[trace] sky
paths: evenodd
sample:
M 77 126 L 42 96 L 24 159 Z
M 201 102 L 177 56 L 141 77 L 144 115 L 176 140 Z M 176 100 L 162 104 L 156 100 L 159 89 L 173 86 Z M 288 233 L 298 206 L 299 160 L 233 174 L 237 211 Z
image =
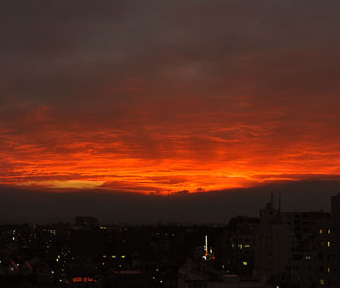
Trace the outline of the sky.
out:
M 283 1 L 247 0 L 150 0 L 84 1 L 5 0 L 0 2 L 0 186 L 5 187 L 46 191 L 96 190 L 163 194 L 167 195 L 181 191 L 195 192 L 199 188 L 209 191 L 254 187 L 278 181 L 340 180 L 340 80 L 340 2 L 336 0 L 287 0 Z

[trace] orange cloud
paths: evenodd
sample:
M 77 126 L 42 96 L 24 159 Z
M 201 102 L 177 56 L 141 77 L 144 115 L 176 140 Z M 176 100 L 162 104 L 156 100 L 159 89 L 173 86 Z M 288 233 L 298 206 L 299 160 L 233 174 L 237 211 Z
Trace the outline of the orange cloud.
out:
M 38 107 L 35 112 L 31 112 L 23 125 L 27 127 L 31 125 L 30 129 L 21 130 L 20 125 L 10 128 L 2 127 L 2 159 L 0 165 L 0 184 L 48 188 L 71 188 L 75 189 L 92 188 L 126 191 L 170 193 L 185 190 L 193 192 L 202 187 L 205 191 L 254 186 L 263 182 L 277 180 L 294 180 L 338 178 L 340 159 L 337 145 L 322 136 L 324 131 L 313 124 L 303 123 L 302 127 L 296 127 L 297 123 L 284 122 L 293 130 L 288 130 L 279 123 L 259 116 L 263 123 L 250 122 L 224 118 L 224 115 L 215 114 L 202 120 L 200 115 L 178 115 L 187 119 L 176 123 L 148 119 L 148 115 L 139 112 L 142 123 L 134 122 L 124 128 L 114 128 L 104 123 L 90 126 L 68 123 L 62 119 L 53 118 L 52 108 Z

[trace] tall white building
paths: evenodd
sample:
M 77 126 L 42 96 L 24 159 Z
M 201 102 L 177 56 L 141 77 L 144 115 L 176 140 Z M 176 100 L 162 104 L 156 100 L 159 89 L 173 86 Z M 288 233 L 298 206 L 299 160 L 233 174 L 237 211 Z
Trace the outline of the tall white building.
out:
M 255 259 L 255 265 L 254 276 L 263 278 L 266 282 L 275 283 L 279 283 L 286 273 L 289 265 L 290 255 L 293 243 L 293 234 L 288 225 L 283 219 L 279 209 L 275 209 L 273 206 L 273 200 L 269 203 L 268 203 L 265 208 L 260 210 L 260 219 L 256 236 Z
M 260 220 L 256 236 L 255 261 L 255 266 L 254 275 L 258 277 L 263 277 L 268 282 L 279 287 L 283 286 L 304 288 L 315 287 L 316 283 L 320 281 L 318 274 L 317 266 L 318 256 L 318 235 L 320 222 L 329 222 L 329 213 L 321 212 L 281 212 L 280 208 L 276 209 L 273 207 L 273 197 L 271 203 L 267 204 L 265 208 L 260 210 Z

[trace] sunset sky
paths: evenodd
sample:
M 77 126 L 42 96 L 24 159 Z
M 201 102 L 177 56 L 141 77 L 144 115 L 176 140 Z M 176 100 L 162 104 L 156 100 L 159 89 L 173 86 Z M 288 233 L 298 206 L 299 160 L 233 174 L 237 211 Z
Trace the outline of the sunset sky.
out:
M 192 192 L 201 187 L 206 191 L 253 186 L 279 180 L 340 180 L 340 0 L 298 0 L 271 1 L 257 0 L 150 0 L 84 1 L 4 0 L 0 5 L 0 186 L 49 190 L 98 189 L 118 191 L 166 194 L 184 190 Z

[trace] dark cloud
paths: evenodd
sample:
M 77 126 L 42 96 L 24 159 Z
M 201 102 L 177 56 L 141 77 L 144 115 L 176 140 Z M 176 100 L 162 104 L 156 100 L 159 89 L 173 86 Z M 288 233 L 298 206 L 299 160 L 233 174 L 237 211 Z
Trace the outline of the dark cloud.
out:
M 218 191 L 206 193 L 188 194 L 184 191 L 170 196 L 154 196 L 135 193 L 91 191 L 68 193 L 62 192 L 56 193 L 44 191 L 38 192 L 1 187 L 0 192 L 0 202 L 2 208 L 0 212 L 0 222 L 31 222 L 46 223 L 54 221 L 73 221 L 75 216 L 84 215 L 93 215 L 103 222 L 118 223 L 145 223 L 156 224 L 160 222 L 204 223 L 215 222 L 223 223 L 238 215 L 258 216 L 260 208 L 270 201 L 270 194 L 274 193 L 276 207 L 278 203 L 278 193 L 281 192 L 282 211 L 311 211 L 330 210 L 330 197 L 336 194 L 339 188 L 339 181 L 309 181 L 291 182 L 287 181 L 255 188 L 241 189 L 235 189 L 227 191 Z
M 205 185 L 207 189 L 256 185 L 268 175 L 299 175 L 299 179 L 340 174 L 339 133 L 339 49 L 340 3 L 334 0 L 321 2 L 316 0 L 292 1 L 241 1 L 237 0 L 219 1 L 196 0 L 134 1 L 24 1 L 11 0 L 0 3 L 0 33 L 1 37 L 0 58 L 0 147 L 2 183 L 11 184 L 27 181 L 74 180 L 101 180 L 107 188 L 115 186 L 138 189 L 193 190 Z

